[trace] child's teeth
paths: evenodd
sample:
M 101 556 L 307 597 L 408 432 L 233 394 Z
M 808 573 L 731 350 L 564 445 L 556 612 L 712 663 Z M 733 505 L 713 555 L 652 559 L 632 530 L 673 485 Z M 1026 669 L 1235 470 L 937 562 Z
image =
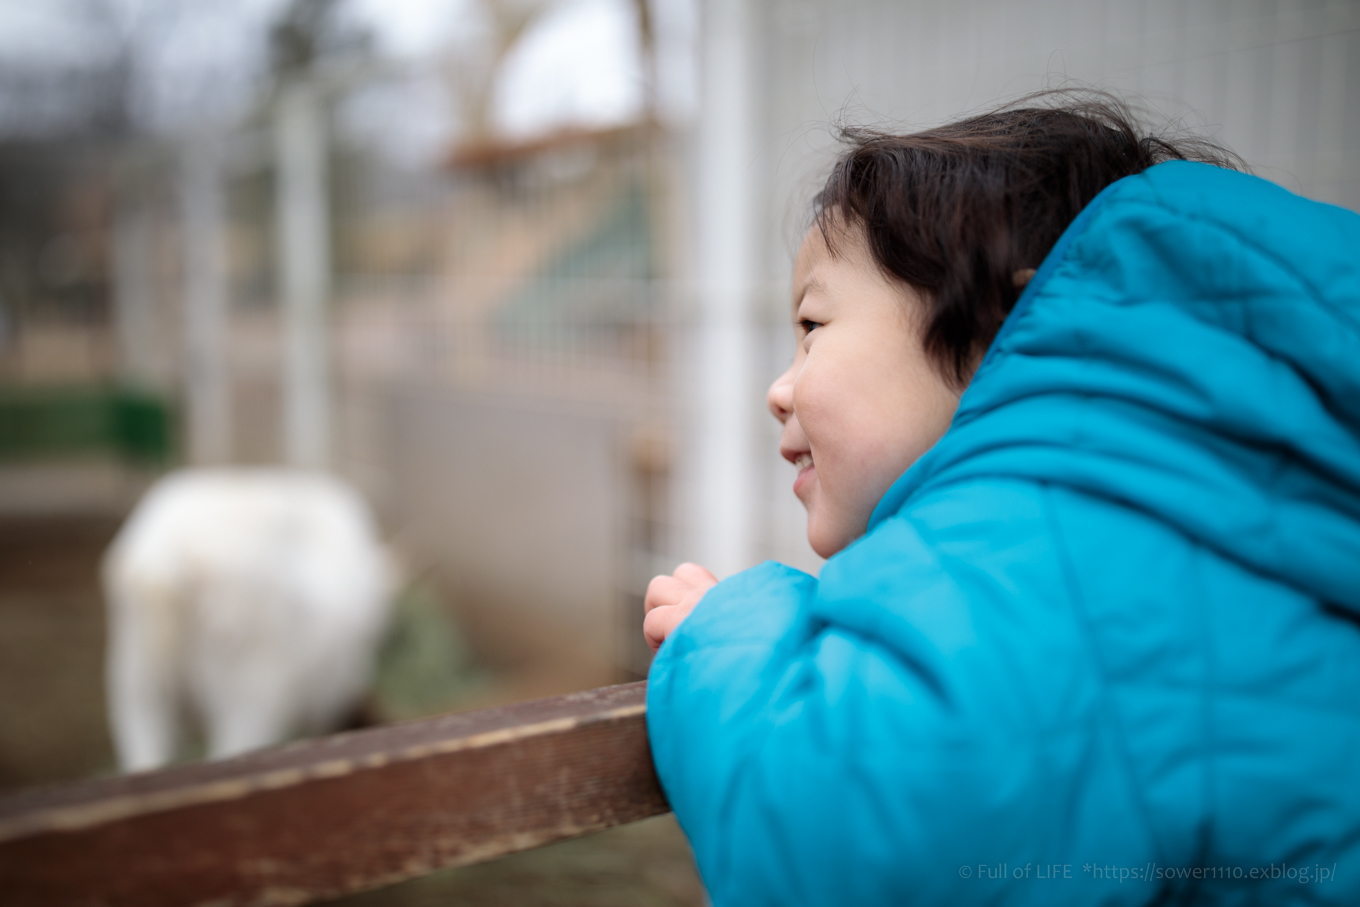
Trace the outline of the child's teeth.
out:
M 794 462 L 795 467 L 800 470 L 804 469 L 812 465 L 812 455 L 809 453 L 798 456 Z

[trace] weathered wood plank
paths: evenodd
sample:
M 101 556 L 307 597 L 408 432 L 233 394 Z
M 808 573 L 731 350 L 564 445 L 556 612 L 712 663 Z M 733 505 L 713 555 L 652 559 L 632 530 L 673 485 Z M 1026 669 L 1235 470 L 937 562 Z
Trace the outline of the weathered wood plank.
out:
M 645 730 L 645 683 L 638 683 L 317 739 L 231 759 L 26 792 L 0 800 L 0 903 L 7 905 L 255 905 L 300 904 L 412 878 L 445 867 L 474 863 L 668 811 L 654 771 Z

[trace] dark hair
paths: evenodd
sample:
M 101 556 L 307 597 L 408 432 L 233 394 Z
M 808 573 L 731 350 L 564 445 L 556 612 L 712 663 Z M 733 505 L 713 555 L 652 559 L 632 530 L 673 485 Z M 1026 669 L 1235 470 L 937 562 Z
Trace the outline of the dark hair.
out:
M 943 377 L 957 388 L 967 383 L 975 360 L 991 341 L 1018 298 L 1026 270 L 1036 268 L 1080 211 L 1107 185 L 1166 160 L 1196 160 L 1234 169 L 1247 169 L 1238 156 L 1203 139 L 1150 133 L 1127 103 L 1104 92 L 1057 90 L 1032 95 L 984 114 L 905 136 L 861 128 L 842 128 L 840 139 L 850 147 L 839 159 L 814 203 L 814 221 L 834 255 L 836 227 L 863 227 L 871 254 L 885 273 L 920 290 L 927 304 L 923 345 Z

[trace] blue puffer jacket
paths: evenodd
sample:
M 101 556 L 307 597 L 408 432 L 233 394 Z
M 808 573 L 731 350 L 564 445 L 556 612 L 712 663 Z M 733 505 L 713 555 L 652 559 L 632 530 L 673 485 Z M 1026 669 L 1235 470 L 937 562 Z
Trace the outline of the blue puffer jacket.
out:
M 647 715 L 657 769 L 716 905 L 1092 904 L 1360 904 L 1360 216 L 1296 197 L 1262 179 L 1178 161 L 1114 183 L 1073 222 L 1021 298 L 965 395 L 949 432 L 886 493 L 862 538 L 825 563 L 820 580 L 770 562 L 717 585 L 662 648 L 651 670 Z

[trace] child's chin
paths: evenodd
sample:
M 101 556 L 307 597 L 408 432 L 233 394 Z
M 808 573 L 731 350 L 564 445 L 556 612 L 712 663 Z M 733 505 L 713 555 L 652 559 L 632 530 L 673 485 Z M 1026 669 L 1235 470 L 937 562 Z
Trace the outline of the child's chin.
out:
M 819 526 L 810 517 L 808 527 L 808 541 L 814 552 L 822 558 L 828 558 L 845 547 L 846 542 L 840 538 L 838 534 L 826 532 L 824 528 Z

